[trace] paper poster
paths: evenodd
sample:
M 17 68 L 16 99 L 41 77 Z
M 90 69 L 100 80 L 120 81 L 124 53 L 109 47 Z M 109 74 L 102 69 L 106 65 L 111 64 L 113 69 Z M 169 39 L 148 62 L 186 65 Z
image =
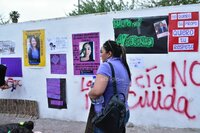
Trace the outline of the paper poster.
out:
M 145 67 L 144 64 L 144 58 L 142 57 L 129 57 L 128 60 L 128 62 L 130 69 L 135 68 L 144 68 Z
M 58 109 L 67 108 L 66 97 L 66 79 L 51 78 L 47 78 L 46 80 L 47 84 L 47 90 L 48 106 L 50 108 L 56 108 Z
M 127 18 L 113 19 L 113 25 L 115 37 L 115 39 L 117 43 L 122 45 L 126 48 L 126 52 L 131 54 L 135 54 L 139 53 L 148 54 L 152 53 L 153 54 L 155 53 L 164 54 L 168 53 L 167 47 L 168 29 L 168 17 L 166 16 L 156 16 L 158 17 L 154 17 L 134 18 Z
M 178 12 L 176 13 L 170 13 L 169 16 L 169 34 L 170 32 L 169 39 L 169 52 L 198 52 L 199 30 L 199 13 L 197 12 Z
M 41 67 L 45 66 L 46 60 L 46 54 L 45 43 L 45 39 L 44 30 L 32 30 L 28 31 L 23 31 L 23 40 L 24 56 L 24 62 L 25 66 L 34 66 Z
M 74 69 L 74 75 L 95 75 L 99 65 L 100 65 L 100 47 L 99 34 L 97 31 L 96 33 L 92 33 L 74 34 L 72 35 L 73 51 Z
M 9 77 L 22 77 L 22 62 L 21 58 L 0 58 L 1 62 L 1 64 L 5 65 L 7 67 L 6 76 Z
M 66 54 L 52 54 L 50 55 L 51 67 L 51 74 L 65 74 L 67 73 L 66 69 L 67 71 L 66 67 L 67 69 Z
M 68 50 L 67 49 L 67 37 L 56 37 L 54 38 L 48 38 L 47 41 L 48 41 L 47 44 L 48 49 L 50 53 L 61 52 Z
M 14 42 L 9 40 L 5 41 L 0 41 L 0 55 L 4 55 L 15 54 L 15 46 L 16 46 Z

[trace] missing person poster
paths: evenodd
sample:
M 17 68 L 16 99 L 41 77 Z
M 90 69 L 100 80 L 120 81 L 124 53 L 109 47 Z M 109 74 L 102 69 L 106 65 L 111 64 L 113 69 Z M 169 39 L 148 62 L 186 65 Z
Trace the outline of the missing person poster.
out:
M 115 35 L 115 39 L 117 43 L 123 45 L 126 49 L 127 53 L 134 54 L 140 53 L 144 54 L 148 54 L 152 53 L 153 54 L 157 53 L 162 54 L 168 53 L 167 47 L 168 31 L 168 16 L 157 16 L 155 17 L 134 18 L 127 18 L 113 19 L 113 26 Z
M 66 54 L 50 54 L 51 68 L 51 74 L 66 74 L 67 70 L 67 69 Z
M 72 37 L 73 51 L 74 69 L 74 75 L 95 75 L 99 65 L 100 65 L 100 48 L 99 33 L 97 32 L 95 33 L 91 33 L 73 34 Z
M 169 16 L 169 52 L 198 52 L 199 31 L 199 13 L 197 12 L 178 12 L 174 13 L 170 13 Z
M 45 66 L 46 61 L 45 54 L 45 37 L 44 30 L 31 30 L 29 31 L 23 31 L 23 40 L 24 56 L 24 62 L 25 66 L 34 66 L 41 67 Z
M 66 99 L 66 79 L 52 78 L 48 78 L 46 79 L 47 85 L 47 90 L 48 106 L 50 108 L 56 108 L 58 109 L 67 108 Z

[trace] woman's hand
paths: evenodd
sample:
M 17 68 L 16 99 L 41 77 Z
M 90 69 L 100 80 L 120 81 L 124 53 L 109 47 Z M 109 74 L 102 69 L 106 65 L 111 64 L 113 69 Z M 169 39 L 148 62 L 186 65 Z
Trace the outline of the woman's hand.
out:
M 89 97 L 92 99 L 96 99 L 102 95 L 103 95 L 104 92 L 108 83 L 109 79 L 108 77 L 100 74 L 98 74 L 97 73 L 96 78 L 93 88 L 91 89 L 89 93 Z

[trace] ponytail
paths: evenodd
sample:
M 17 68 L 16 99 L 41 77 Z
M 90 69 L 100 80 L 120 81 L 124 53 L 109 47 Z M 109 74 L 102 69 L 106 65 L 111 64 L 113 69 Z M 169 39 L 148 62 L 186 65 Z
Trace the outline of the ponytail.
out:
M 124 64 L 127 70 L 129 76 L 130 82 L 131 80 L 131 73 L 126 59 L 126 51 L 124 47 L 120 45 L 122 53 L 121 56 L 122 63 Z
M 104 49 L 105 47 L 106 52 L 107 52 L 111 51 L 113 55 L 113 57 L 120 57 L 122 61 L 122 62 L 124 65 L 128 73 L 128 75 L 131 82 L 131 75 L 129 67 L 127 63 L 126 56 L 126 51 L 124 47 L 119 44 L 118 45 L 115 41 L 109 40 L 107 41 L 103 44 Z

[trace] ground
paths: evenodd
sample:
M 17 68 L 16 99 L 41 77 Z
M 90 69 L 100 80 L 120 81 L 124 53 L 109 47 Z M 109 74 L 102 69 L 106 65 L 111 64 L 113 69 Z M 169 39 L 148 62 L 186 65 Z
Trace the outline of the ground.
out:
M 26 121 L 30 120 L 34 121 L 35 124 L 34 131 L 39 131 L 43 133 L 84 133 L 85 128 L 86 124 L 85 122 L 69 121 L 65 121 L 53 119 L 46 119 L 40 118 L 40 119 L 22 118 L 12 116 L 4 115 L 0 114 L 0 125 L 9 123 L 13 123 Z M 127 132 L 125 133 L 200 133 L 200 129 L 183 129 L 165 128 L 147 127 L 132 126 L 134 125 L 130 123 L 129 123 L 127 127 Z

